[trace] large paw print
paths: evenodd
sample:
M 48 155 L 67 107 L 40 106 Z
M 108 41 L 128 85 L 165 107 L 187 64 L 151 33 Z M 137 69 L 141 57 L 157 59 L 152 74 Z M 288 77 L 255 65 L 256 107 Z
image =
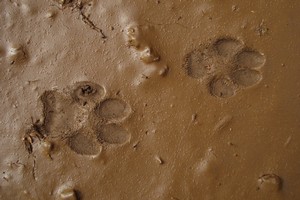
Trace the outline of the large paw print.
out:
M 260 69 L 264 66 L 266 59 L 263 53 L 257 51 L 249 48 L 243 44 L 239 39 L 225 37 L 227 38 L 220 38 L 213 42 L 207 45 L 204 45 L 198 49 L 195 50 L 186 55 L 184 65 L 187 74 L 191 77 L 205 82 L 211 95 L 218 97 L 225 98 L 235 95 L 238 90 L 256 85 L 262 80 L 262 76 Z
M 95 83 L 85 81 L 83 82 L 79 82 L 70 87 L 66 88 L 64 92 L 54 91 L 47 91 L 40 97 L 43 104 L 44 121 L 43 128 L 47 136 L 54 138 L 65 139 L 67 145 L 75 152 L 82 155 L 97 155 L 100 151 L 102 146 L 110 145 L 111 146 L 122 145 L 126 143 L 130 140 L 130 135 L 126 129 L 122 127 L 122 123 L 131 113 L 131 107 L 123 100 L 119 98 L 107 97 L 105 88 Z

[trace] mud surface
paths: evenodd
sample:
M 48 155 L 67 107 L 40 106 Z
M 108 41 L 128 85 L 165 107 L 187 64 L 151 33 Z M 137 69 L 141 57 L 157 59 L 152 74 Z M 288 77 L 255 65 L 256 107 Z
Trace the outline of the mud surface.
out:
M 173 0 L 104 0 L 100 1 L 92 0 L 1 0 L 0 5 L 0 80 L 1 84 L 0 157 L 0 199 L 61 199 L 88 200 L 151 199 L 184 200 L 204 199 L 208 200 L 227 199 L 292 200 L 300 199 L 300 124 L 300 23 L 299 19 L 300 1 L 236 0 Z

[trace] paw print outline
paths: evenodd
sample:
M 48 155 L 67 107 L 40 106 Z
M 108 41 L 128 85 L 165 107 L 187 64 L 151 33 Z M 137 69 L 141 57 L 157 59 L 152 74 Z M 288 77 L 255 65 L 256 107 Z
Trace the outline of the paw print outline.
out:
M 47 91 L 40 97 L 43 104 L 44 121 L 43 128 L 44 132 L 50 137 L 64 139 L 71 150 L 78 154 L 85 155 L 98 155 L 102 147 L 113 147 L 122 145 L 130 141 L 131 135 L 121 124 L 129 117 L 132 112 L 130 105 L 119 97 L 108 97 L 106 89 L 102 86 L 92 82 L 86 81 L 76 83 L 72 86 L 64 89 L 63 92 L 55 90 Z
M 259 83 L 262 79 L 261 68 L 265 65 L 266 59 L 264 54 L 247 46 L 241 41 L 232 37 L 221 37 L 210 43 L 203 45 L 187 54 L 184 60 L 184 67 L 188 76 L 192 78 L 197 79 L 206 83 L 209 93 L 213 96 L 221 98 L 227 98 L 235 95 L 237 91 L 251 87 Z

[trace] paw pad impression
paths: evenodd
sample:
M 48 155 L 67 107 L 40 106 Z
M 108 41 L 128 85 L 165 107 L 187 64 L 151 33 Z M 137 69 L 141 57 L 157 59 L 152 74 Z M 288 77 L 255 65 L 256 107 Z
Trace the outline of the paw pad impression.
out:
M 262 74 L 260 70 L 264 65 L 266 61 L 266 58 L 262 52 L 251 49 L 243 44 L 240 40 L 229 37 L 224 37 L 216 40 L 209 44 L 203 45 L 199 48 L 192 51 L 185 56 L 184 67 L 188 76 L 206 82 L 207 88 L 211 95 L 222 98 L 226 98 L 235 95 L 238 90 L 248 88 L 257 84 L 262 80 Z

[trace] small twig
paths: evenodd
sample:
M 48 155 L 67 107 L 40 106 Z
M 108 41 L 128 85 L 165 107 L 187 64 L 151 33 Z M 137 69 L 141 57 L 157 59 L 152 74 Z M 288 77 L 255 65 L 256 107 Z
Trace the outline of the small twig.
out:
M 71 10 L 76 10 L 78 11 L 82 21 L 86 24 L 92 29 L 100 33 L 101 34 L 101 38 L 105 39 L 108 37 L 104 34 L 103 30 L 96 26 L 83 11 L 84 7 L 83 2 L 82 4 L 81 0 L 69 0 L 67 1 L 63 1 L 59 2 L 59 6 L 55 5 L 55 4 L 50 6 L 55 6 L 59 8 L 57 9 L 63 10 L 66 8 L 70 8 L 71 6 Z
M 104 34 L 103 30 L 96 26 L 83 11 L 83 5 L 81 1 L 77 1 L 75 4 L 75 8 L 79 11 L 80 16 L 83 22 L 86 24 L 92 29 L 100 33 L 101 34 L 101 38 L 105 39 L 108 37 Z
M 103 30 L 99 28 L 81 11 L 83 10 L 80 10 L 80 16 L 82 17 L 82 21 L 86 24 L 92 29 L 100 33 L 101 34 L 101 38 L 105 39 L 106 38 L 108 37 L 103 33 Z

